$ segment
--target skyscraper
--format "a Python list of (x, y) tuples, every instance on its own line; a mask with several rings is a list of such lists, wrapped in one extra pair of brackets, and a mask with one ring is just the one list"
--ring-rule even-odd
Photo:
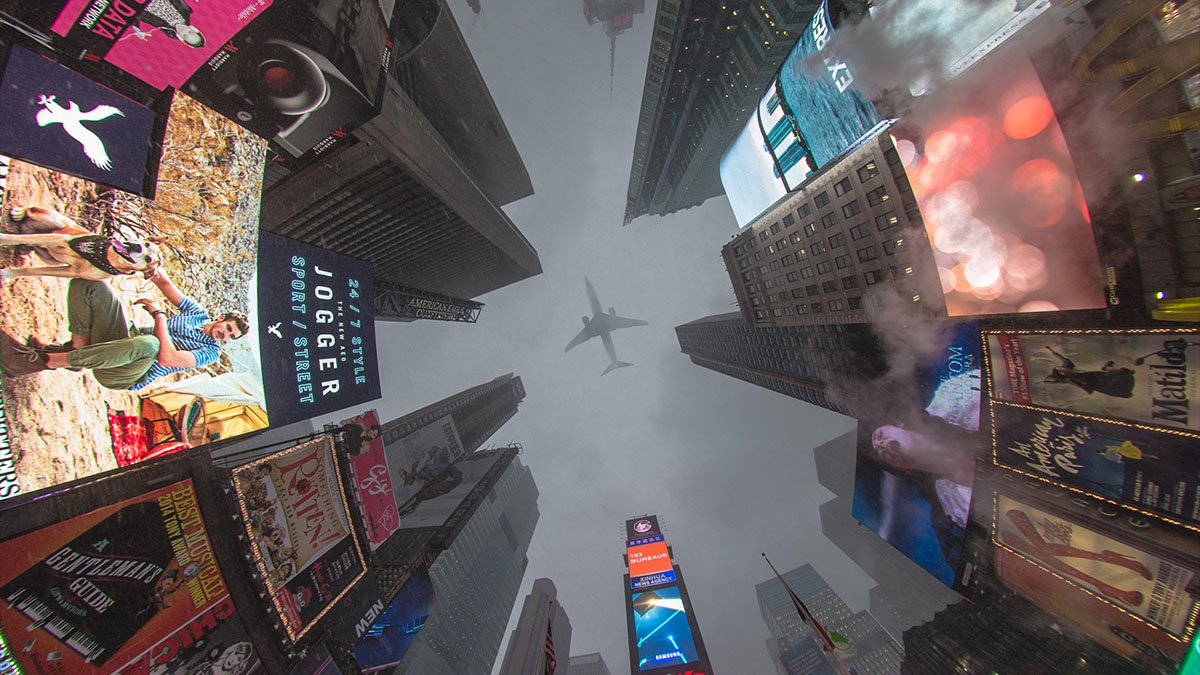
[(382, 434), (385, 444), (397, 442), (417, 429), (441, 417), (452, 415), (464, 452), (470, 453), (481, 447), (484, 442), (509, 419), (516, 414), (519, 403), (526, 397), (521, 378), (510, 373), (483, 384), (478, 385), (413, 412), (382, 424)]
[(544, 675), (560, 671), (569, 653), (572, 629), (567, 613), (557, 598), (557, 590), (552, 580), (543, 577), (534, 581), (530, 594), (526, 596), (516, 627), (510, 636), (499, 675)]
[(881, 349), (869, 325), (855, 324), (770, 326), (762, 327), (748, 326), (738, 312), (706, 317), (676, 327), (680, 348), (696, 364), (836, 412), (853, 415), (858, 385), (884, 373), (886, 363)]
[(658, 6), (643, 91), (624, 219), (625, 224), (644, 214), (662, 215), (700, 204), (723, 193), (719, 172), (721, 156), (740, 131), (764, 91), (820, 2), (801, 0), (730, 0), (720, 3), (662, 0)]
[(568, 669), (565, 675), (611, 675), (611, 674), (600, 653), (591, 653), (577, 656), (571, 656)]
[[(837, 631), (852, 640), (855, 646), (855, 655), (844, 662), (847, 667), (861, 675), (894, 674), (899, 672), (902, 651), (867, 611), (853, 613), (812, 567), (806, 564), (783, 574), (783, 578), (827, 631)], [(781, 651), (780, 658), (789, 675), (811, 675), (837, 672), (833, 668), (812, 636), (812, 631), (802, 620), (782, 583), (776, 577), (755, 585), (762, 617)]]
[(440, 553), (429, 569), (437, 601), (424, 627), (396, 671), (397, 675), (460, 675), (464, 673), (488, 673), (492, 670), (528, 561), (526, 555), (539, 515), (537, 500), (539, 494), (531, 471), (515, 458), (448, 548)]

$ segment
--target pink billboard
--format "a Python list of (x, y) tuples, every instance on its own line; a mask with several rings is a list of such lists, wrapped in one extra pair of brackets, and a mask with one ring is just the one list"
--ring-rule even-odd
[(399, 517), (388, 462), (380, 432), (378, 416), (375, 410), (371, 410), (341, 423), (351, 426), (347, 438), (350, 471), (353, 481), (355, 499), (358, 505), (366, 531), (370, 549), (374, 551), (393, 533), (399, 528)]

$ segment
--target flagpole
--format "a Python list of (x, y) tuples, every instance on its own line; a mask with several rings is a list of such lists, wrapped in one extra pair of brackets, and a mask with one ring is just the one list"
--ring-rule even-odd
[(822, 647), (824, 652), (832, 656), (834, 664), (845, 675), (850, 674), (838, 656), (832, 640), (824, 628), (808, 609), (778, 572), (764, 552), (761, 552), (762, 556), (766, 561), (789, 595), (802, 621), (812, 629)]

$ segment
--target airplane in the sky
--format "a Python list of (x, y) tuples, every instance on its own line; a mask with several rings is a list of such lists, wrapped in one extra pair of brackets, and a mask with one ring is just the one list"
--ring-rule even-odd
[(616, 356), (611, 334), (613, 330), (635, 326), (649, 325), (646, 321), (620, 317), (615, 314), (615, 308), (610, 307), (607, 314), (603, 311), (595, 291), (589, 279), (585, 278), (586, 287), (593, 317), (582, 316), (584, 327), (581, 331), (565, 348), (565, 352), (594, 337), (600, 336), (612, 363), (603, 371), (602, 375), (606, 374), (617, 368), (632, 366), (632, 363), (618, 361)]

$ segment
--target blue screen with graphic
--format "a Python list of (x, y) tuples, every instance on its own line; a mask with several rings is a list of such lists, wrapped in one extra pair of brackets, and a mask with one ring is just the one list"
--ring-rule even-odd
[(634, 594), (632, 600), (634, 625), (640, 670), (645, 671), (673, 665), (679, 665), (696, 661), (698, 654), (683, 601), (678, 586), (668, 586), (663, 588)]

